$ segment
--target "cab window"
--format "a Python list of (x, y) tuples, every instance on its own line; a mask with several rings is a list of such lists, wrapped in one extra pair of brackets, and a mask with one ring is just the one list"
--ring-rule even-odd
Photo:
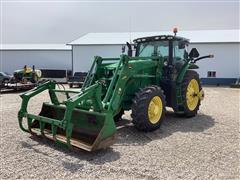
[(139, 43), (137, 49), (137, 53), (136, 55), (140, 57), (158, 56), (164, 57), (169, 56), (169, 42), (167, 41), (154, 41), (150, 42), (147, 42)]
[(173, 57), (175, 61), (177, 61), (185, 59), (186, 52), (185, 45), (183, 45), (181, 41), (174, 41), (173, 44)]
[(162, 41), (160, 45), (158, 46), (157, 51), (158, 56), (167, 57), (169, 56), (169, 42), (167, 41)]
[(140, 47), (139, 48), (139, 56), (141, 57), (145, 57), (152, 56), (154, 52), (154, 44), (145, 43), (141, 43)]

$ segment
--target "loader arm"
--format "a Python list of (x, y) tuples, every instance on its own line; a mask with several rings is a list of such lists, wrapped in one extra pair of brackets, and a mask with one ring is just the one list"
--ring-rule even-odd
[[(157, 67), (159, 63), (159, 57), (152, 61), (152, 57), (147, 57), (139, 59), (140, 58), (131, 58), (127, 56), (122, 56), (121, 60), (123, 65), (122, 66), (121, 70), (119, 70), (119, 73), (115, 73), (115, 76), (112, 81), (108, 90), (109, 94), (112, 94), (110, 99), (109, 96), (105, 96), (104, 102), (107, 104), (108, 110), (113, 112), (113, 114), (116, 114), (122, 103), (122, 99), (125, 93), (127, 84), (129, 80), (136, 79), (139, 77), (152, 78), (156, 78), (160, 80), (160, 78), (159, 78), (154, 75), (153, 76), (149, 75), (145, 75), (139, 72), (141, 71), (141, 70), (150, 68)], [(159, 73), (158, 76), (161, 77), (161, 73)]]
[[(103, 86), (107, 86), (107, 90), (105, 94), (103, 94), (102, 103), (105, 110), (114, 115), (118, 112), (120, 107), (122, 103), (122, 98), (125, 92), (127, 83), (132, 79), (145, 78), (155, 78), (159, 83), (161, 78), (161, 69), (162, 67), (160, 61), (161, 57), (130, 57), (126, 55), (121, 55), (120, 58), (103, 58), (96, 56), (88, 74), (83, 85), (82, 90), (96, 83), (102, 83)], [(110, 69), (114, 69), (114, 73), (110, 81), (109, 85), (106, 85), (105, 78), (101, 78), (101, 68), (105, 67), (107, 63), (113, 61), (115, 61), (113, 68), (107, 67)], [(157, 67), (156, 71), (159, 73), (151, 75), (145, 74), (140, 73), (141, 70), (153, 68), (153, 67)]]

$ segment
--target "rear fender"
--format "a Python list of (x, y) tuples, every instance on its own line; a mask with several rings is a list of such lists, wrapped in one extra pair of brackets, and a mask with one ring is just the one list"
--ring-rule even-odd
[(199, 66), (193, 63), (192, 62), (189, 66), (189, 69), (199, 69)]
[(177, 85), (181, 83), (186, 73), (190, 66), (187, 62), (183, 67), (178, 76), (176, 81)]

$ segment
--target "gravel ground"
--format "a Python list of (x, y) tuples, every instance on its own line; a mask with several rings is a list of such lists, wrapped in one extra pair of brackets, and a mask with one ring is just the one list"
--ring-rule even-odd
[[(1, 102), (1, 120), (0, 124), (1, 136), (1, 160), (0, 179), (61, 179), (66, 178), (70, 179), (83, 178), (91, 179), (95, 178), (114, 179), (224, 179), (239, 179), (239, 105), (240, 89), (204, 87), (206, 96), (203, 102), (198, 116), (189, 119), (175, 117), (173, 113), (169, 110), (166, 118), (160, 129), (150, 133), (146, 133), (138, 132), (132, 125), (129, 120), (129, 112), (125, 112), (124, 119), (121, 123), (122, 127), (117, 131), (118, 138), (116, 143), (108, 149), (90, 153), (80, 150), (62, 148), (48, 140), (30, 136), (32, 135), (23, 132), (19, 129), (17, 121), (17, 112), (20, 106), (20, 98), (18, 93), (2, 94), (0, 98)], [(30, 109), (35, 112), (41, 108), (41, 102), (48, 96), (44, 95), (35, 99), (31, 103)]]

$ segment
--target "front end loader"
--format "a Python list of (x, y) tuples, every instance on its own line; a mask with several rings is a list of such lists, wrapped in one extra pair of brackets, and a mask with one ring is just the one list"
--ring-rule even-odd
[[(62, 90), (56, 88), (56, 83), (52, 81), (48, 81), (29, 91), (21, 95), (22, 100), (22, 104), (18, 114), (18, 118), (20, 127), (23, 131), (36, 135), (40, 135), (53, 140), (58, 143), (64, 144), (70, 147), (72, 146), (89, 151), (106, 148), (115, 142), (116, 125), (115, 123), (122, 114), (124, 110), (132, 110), (133, 123), (139, 131), (153, 131), (160, 127), (166, 110), (166, 106), (173, 108), (176, 113), (189, 117), (196, 115), (203, 97), (203, 92), (200, 83), (198, 75), (194, 70), (199, 67), (195, 64), (199, 59), (212, 57), (212, 55), (200, 57), (196, 49), (194, 49), (188, 54), (185, 48), (189, 42), (187, 39), (176, 36), (165, 35), (149, 37), (140, 38), (135, 40), (136, 56), (131, 58), (132, 51), (127, 55), (121, 55), (120, 58), (104, 58), (96, 56), (82, 87), (81, 90)], [(51, 101), (43, 103), (41, 111), (38, 115), (30, 114), (27, 110), (29, 100), (44, 91), (48, 91)], [(59, 94), (64, 94), (65, 99), (59, 98)], [(23, 124), (23, 120), (26, 120), (26, 128)]]

